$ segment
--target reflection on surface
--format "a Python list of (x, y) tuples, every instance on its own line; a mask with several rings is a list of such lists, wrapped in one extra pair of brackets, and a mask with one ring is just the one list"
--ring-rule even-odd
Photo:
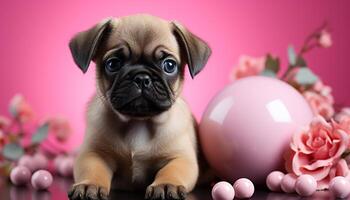
[[(54, 177), (54, 182), (48, 191), (36, 191), (29, 185), (25, 187), (18, 187), (14, 186), (7, 181), (1, 182), (0, 178), (0, 199), (3, 200), (62, 200), (68, 200), (67, 195), (67, 191), (70, 187), (73, 181), (71, 179), (67, 179), (59, 177)], [(327, 191), (322, 191), (316, 192), (313, 196), (305, 198), (306, 197), (301, 197), (296, 194), (275, 193), (260, 189), (257, 190), (251, 200), (318, 200), (331, 200), (336, 199)], [(144, 200), (144, 192), (124, 192), (116, 190), (112, 190), (110, 194), (110, 200)], [(192, 192), (188, 195), (187, 200), (212, 200), (211, 195), (211, 188), (207, 187), (202, 188), (197, 188)]]
[(222, 124), (224, 120), (225, 119), (227, 114), (230, 110), (231, 107), (234, 102), (234, 101), (233, 97), (226, 97), (226, 98), (220, 101), (213, 109), (210, 114), (209, 118), (214, 121), (220, 124)]
[(283, 102), (279, 99), (276, 99), (276, 100), (269, 102), (266, 106), (266, 107), (268, 110), (274, 121), (279, 122), (289, 122), (291, 121), (291, 117), (289, 112), (287, 108)]

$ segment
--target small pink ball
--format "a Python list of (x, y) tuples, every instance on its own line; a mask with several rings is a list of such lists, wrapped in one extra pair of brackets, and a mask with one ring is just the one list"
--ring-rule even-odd
[(74, 158), (70, 157), (66, 157), (66, 158), (61, 159), (61, 161), (58, 165), (58, 167), (57, 172), (58, 170), (59, 174), (65, 177), (71, 177), (73, 174), (73, 168), (74, 162)]
[(34, 160), (32, 156), (26, 155), (24, 155), (19, 159), (18, 164), (20, 166), (24, 166), (28, 168), (31, 172), (35, 171), (36, 166)]
[(298, 177), (295, 184), (295, 189), (297, 193), (301, 196), (307, 197), (305, 196), (310, 196), (315, 193), (315, 192), (317, 188), (317, 183), (315, 179), (310, 175), (302, 175)]
[(46, 169), (47, 169), (48, 163), (48, 159), (43, 154), (39, 153), (38, 153), (34, 155), (33, 158), (35, 166), (35, 170)]
[(336, 176), (338, 177), (333, 178), (330, 183), (329, 186), (329, 190), (338, 198), (344, 198), (348, 196), (349, 196), (350, 192), (350, 182), (346, 178), (341, 176)]
[(45, 170), (37, 170), (33, 175), (31, 179), (32, 186), (36, 189), (39, 190), (44, 190), (50, 187), (53, 181), (53, 177), (52, 177), (51, 173)]
[(282, 180), (281, 183), (281, 188), (284, 192), (288, 193), (292, 193), (295, 192), (295, 185), (297, 177), (295, 174), (290, 173), (286, 175), (285, 175)]
[(59, 166), (62, 161), (63, 160), (67, 157), (63, 155), (59, 155), (55, 157), (53, 161), (54, 168), (58, 173), (58, 170)]
[(267, 176), (266, 180), (266, 184), (268, 188), (272, 191), (276, 192), (281, 191), (281, 182), (285, 174), (279, 171), (273, 171)]
[(234, 183), (233, 187), (236, 193), (236, 197), (239, 198), (251, 198), (253, 196), (255, 188), (254, 189), (254, 184), (249, 179), (245, 178), (240, 178)]
[(217, 183), (213, 186), (211, 194), (213, 199), (216, 200), (233, 200), (235, 195), (235, 192), (231, 184), (227, 182), (223, 181)]
[(20, 185), (24, 185), (28, 183), (30, 179), (31, 175), (31, 172), (27, 167), (23, 166), (17, 166), (11, 170), (10, 177), (11, 182), (15, 185), (19, 186)]

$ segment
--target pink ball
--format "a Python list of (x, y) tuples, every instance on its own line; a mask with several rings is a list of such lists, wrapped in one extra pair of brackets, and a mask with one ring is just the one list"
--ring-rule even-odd
[(266, 184), (268, 188), (272, 191), (279, 192), (277, 191), (281, 191), (281, 182), (284, 176), (284, 173), (283, 173), (279, 171), (274, 171), (272, 172), (267, 176), (266, 180)]
[(31, 179), (32, 186), (36, 189), (39, 190), (44, 190), (50, 187), (53, 181), (53, 177), (52, 177), (51, 173), (45, 170), (37, 170), (33, 175)]
[(19, 159), (18, 164), (20, 166), (24, 166), (28, 168), (31, 172), (34, 172), (36, 168), (36, 167), (33, 157), (28, 155), (24, 155)]
[(338, 198), (346, 198), (350, 193), (350, 182), (346, 178), (341, 176), (336, 176), (338, 177), (333, 178), (330, 183), (329, 186), (329, 190)]
[(315, 179), (310, 175), (302, 175), (298, 177), (295, 184), (295, 189), (297, 193), (301, 196), (307, 197), (305, 196), (310, 196), (315, 193), (315, 192), (317, 188), (317, 183)]
[(285, 82), (271, 78), (257, 76), (241, 79), (230, 84), (211, 100), (203, 116), (200, 125), (200, 141), (205, 155), (211, 166), (221, 178), (232, 181), (242, 177), (246, 177), (258, 184), (264, 184), (265, 179), (270, 172), (276, 169), (283, 169), (283, 154), (291, 139), (292, 135), (296, 129), (308, 124), (313, 119), (313, 114), (308, 104), (299, 92)]
[(34, 155), (33, 158), (34, 163), (35, 167), (35, 170), (46, 169), (47, 169), (48, 165), (48, 159), (43, 154), (39, 153), (38, 153)]
[(57, 172), (59, 167), (59, 166), (62, 161), (63, 160), (67, 157), (63, 155), (59, 155), (55, 157), (53, 161), (54, 168)]
[(291, 193), (295, 192), (295, 185), (297, 177), (295, 174), (288, 173), (290, 174), (285, 175), (282, 180), (281, 183), (281, 189), (285, 192), (287, 193)]
[(240, 178), (234, 183), (233, 187), (236, 193), (236, 197), (239, 198), (251, 198), (253, 196), (255, 188), (254, 189), (254, 185), (249, 179), (245, 178)]
[(11, 170), (10, 177), (11, 182), (15, 185), (19, 186), (20, 185), (24, 185), (28, 183), (31, 177), (31, 172), (27, 167), (23, 166), (17, 166)]
[(235, 192), (231, 184), (227, 182), (224, 181), (216, 183), (212, 189), (211, 195), (214, 200), (233, 200), (235, 195)]
[(73, 174), (73, 168), (74, 162), (74, 158), (70, 157), (65, 158), (61, 159), (61, 161), (58, 165), (58, 170), (59, 174), (65, 177), (71, 177)]

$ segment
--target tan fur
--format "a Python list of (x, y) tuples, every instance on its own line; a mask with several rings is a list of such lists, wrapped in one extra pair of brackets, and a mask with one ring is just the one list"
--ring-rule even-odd
[(75, 186), (83, 184), (90, 184), (105, 188), (109, 191), (111, 188), (124, 189), (144, 189), (148, 186), (155, 186), (165, 184), (171, 184), (177, 186), (183, 186), (189, 193), (194, 187), (198, 177), (199, 169), (197, 159), (197, 141), (194, 123), (189, 107), (180, 96), (183, 83), (183, 77), (178, 78), (172, 86), (175, 93), (175, 101), (170, 109), (154, 117), (143, 119), (136, 119), (125, 116), (112, 109), (104, 95), (109, 85), (100, 72), (101, 63), (104, 57), (109, 55), (116, 48), (128, 44), (133, 52), (133, 59), (138, 59), (141, 55), (147, 58), (161, 56), (159, 50), (163, 50), (174, 56), (181, 65), (185, 65), (180, 53), (180, 47), (171, 29), (171, 24), (167, 21), (147, 15), (138, 15), (112, 20), (113, 30), (104, 45), (100, 47), (94, 59), (97, 69), (97, 90), (88, 107), (87, 118), (87, 129), (84, 141), (74, 167)]

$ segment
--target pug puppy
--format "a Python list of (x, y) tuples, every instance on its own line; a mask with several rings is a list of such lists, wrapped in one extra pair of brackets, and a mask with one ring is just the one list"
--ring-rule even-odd
[(197, 149), (196, 123), (187, 104), (180, 96), (184, 80), (184, 72), (186, 64), (192, 77), (199, 73), (205, 65), (211, 53), (210, 49), (204, 41), (190, 32), (183, 26), (176, 22), (171, 22), (152, 16), (142, 14), (106, 20), (85, 31), (79, 33), (72, 38), (69, 45), (74, 61), (83, 72), (87, 71), (91, 61), (96, 62), (96, 72), (97, 86), (96, 93), (89, 103), (87, 114), (87, 126), (85, 138), (74, 166), (74, 175), (75, 183), (67, 194), (71, 200), (86, 199), (108, 199), (109, 191), (113, 188), (128, 190), (146, 190), (144, 199), (185, 199), (186, 193), (190, 192), (196, 184), (199, 172)]

